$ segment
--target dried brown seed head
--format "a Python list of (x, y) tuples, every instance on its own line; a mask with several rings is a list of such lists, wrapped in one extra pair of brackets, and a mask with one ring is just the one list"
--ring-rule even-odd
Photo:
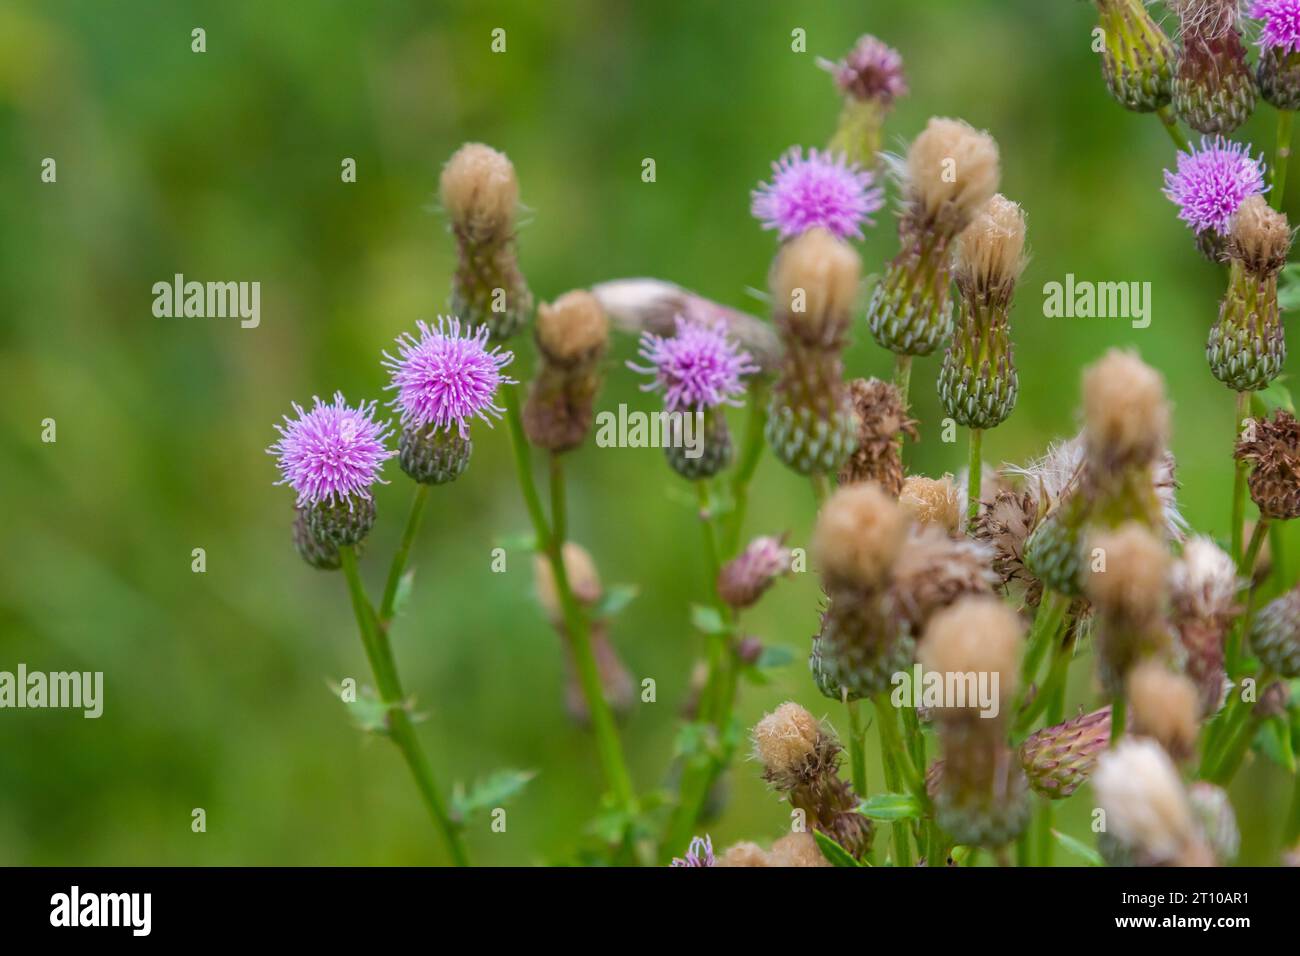
[(871, 590), (880, 588), (885, 582), (902, 545), (908, 524), (907, 518), (900, 506), (873, 482), (839, 488), (824, 504), (818, 516), (813, 538), (813, 550), (824, 576), (830, 583)]
[(479, 143), (467, 143), (448, 160), (442, 171), (440, 183), (441, 201), (457, 230), (473, 241), (487, 241), (505, 238), (512, 232), (519, 195), (518, 183), (513, 165), (505, 154)]

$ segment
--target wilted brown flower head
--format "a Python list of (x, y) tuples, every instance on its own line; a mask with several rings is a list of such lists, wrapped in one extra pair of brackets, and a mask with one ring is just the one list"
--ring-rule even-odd
[(916, 421), (908, 416), (898, 389), (890, 383), (874, 379), (853, 379), (849, 384), (849, 396), (858, 420), (858, 445), (840, 471), (839, 482), (841, 486), (875, 480), (891, 497), (898, 497), (904, 485), (904, 473), (898, 437), (901, 433), (913, 440), (917, 439)]
[(820, 723), (811, 713), (791, 700), (781, 705), (758, 722), (752, 732), (755, 755), (770, 775), (784, 778), (802, 777), (819, 768), (816, 760), (822, 735)]
[(962, 526), (963, 511), (960, 492), (950, 474), (937, 479), (920, 476), (908, 476), (899, 495), (899, 504), (912, 519), (920, 524), (937, 526), (950, 534), (959, 534)]
[(1152, 464), (1163, 451), (1168, 439), (1170, 415), (1162, 376), (1131, 352), (1112, 349), (1101, 359), (1086, 369), (1083, 378), (1084, 433), (1087, 458), (1099, 474), (1137, 464)]
[(905, 192), (915, 208), (913, 214), (932, 222), (942, 219), (954, 233), (961, 231), (996, 192), (1000, 181), (1000, 164), (998, 144), (987, 132), (977, 130), (962, 120), (936, 117), (930, 120), (925, 130), (916, 137), (907, 153), (905, 169)]
[(915, 525), (910, 528), (895, 565), (889, 587), (890, 605), (911, 634), (921, 634), (935, 613), (967, 595), (991, 595), (997, 579), (991, 567), (992, 555), (985, 544), (966, 538), (954, 538), (936, 525)]
[(550, 362), (566, 366), (590, 361), (604, 352), (609, 341), (609, 321), (597, 298), (586, 290), (575, 290), (559, 296), (553, 303), (543, 303), (538, 306), (536, 322), (536, 335), (538, 344)]
[(770, 278), (774, 307), (778, 319), (798, 340), (810, 346), (826, 348), (839, 346), (851, 322), (853, 304), (857, 296), (861, 265), (859, 256), (852, 246), (818, 226), (806, 231), (785, 245), (773, 262)]
[(1261, 278), (1277, 274), (1287, 262), (1293, 235), (1284, 213), (1273, 210), (1264, 196), (1256, 194), (1245, 199), (1230, 222), (1227, 250), (1230, 257), (1239, 260), (1248, 271)]
[(1134, 667), (1127, 677), (1127, 695), (1132, 711), (1132, 731), (1135, 735), (1150, 737), (1160, 743), (1175, 761), (1185, 760), (1192, 755), (1199, 729), (1198, 718), (1200, 707), (1197, 688), (1187, 677), (1172, 672), (1164, 664), (1154, 661), (1145, 661)]
[(1300, 424), (1292, 414), (1279, 408), (1270, 419), (1253, 420), (1252, 434), (1240, 439), (1233, 454), (1237, 460), (1250, 462), (1253, 466), (1248, 482), (1251, 497), (1265, 517), (1286, 520), (1300, 516)]
[(1089, 537), (1086, 550), (1089, 572), (1085, 577), (1084, 588), (1088, 596), (1103, 613), (1126, 622), (1146, 622), (1159, 615), (1163, 610), (1166, 597), (1170, 556), (1167, 548), (1152, 532), (1137, 522), (1127, 522), (1117, 530), (1096, 532)]
[(506, 155), (481, 143), (467, 143), (448, 160), (442, 171), (440, 184), (441, 200), (457, 230), (473, 241), (487, 241), (504, 237), (513, 230), (519, 190), (514, 167)]
[(1038, 496), (1028, 491), (1016, 491), (1004, 489), (996, 492), (988, 508), (983, 508), (972, 530), (973, 537), (987, 546), (991, 552), (991, 566), (1006, 590), (1015, 584), (1024, 588), (1024, 600), (1031, 606), (1037, 605), (1042, 594), (1042, 584), (1029, 572), (1024, 562), (1025, 543), (1040, 519)]
[(884, 584), (905, 538), (908, 521), (900, 506), (874, 483), (864, 483), (838, 489), (824, 504), (818, 516), (813, 539), (813, 550), (827, 583), (869, 590), (878, 589)]

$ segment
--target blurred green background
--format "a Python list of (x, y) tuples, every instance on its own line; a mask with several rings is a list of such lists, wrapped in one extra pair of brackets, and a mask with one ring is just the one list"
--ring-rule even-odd
[[(1203, 346), (1223, 285), (1159, 191), (1174, 151), (1155, 117), (1126, 113), (1108, 98), (1090, 42), (1091, 4), (1034, 0), (918, 0), (914, 2), (396, 2), (4, 2), (0, 7), (0, 536), (0, 669), (104, 670), (105, 714), (96, 722), (67, 711), (0, 711), (0, 864), (414, 864), (446, 861), (402, 763), (385, 741), (360, 734), (327, 684), (350, 675), (368, 681), (341, 577), (308, 569), (290, 546), (291, 501), (264, 450), (288, 404), (342, 389), (351, 400), (381, 396), (380, 350), (445, 305), (454, 250), (434, 198), (440, 164), (465, 140), (487, 141), (515, 160), (528, 213), (519, 241), (522, 266), (540, 299), (613, 277), (653, 275), (754, 312), (776, 242), (749, 218), (749, 191), (788, 145), (822, 145), (833, 131), (840, 100), (814, 57), (839, 58), (862, 32), (874, 32), (902, 51), (911, 88), (888, 123), (887, 140), (896, 150), (934, 114), (964, 117), (1000, 140), (1004, 191), (1028, 210), (1032, 257), (1013, 322), (1022, 391), (1014, 417), (984, 440), (988, 460), (1023, 460), (1074, 429), (1079, 370), (1109, 345), (1135, 345), (1169, 380), (1184, 510), (1198, 530), (1227, 534), (1233, 397), (1208, 374)], [(507, 574), (490, 572), (490, 550), (527, 528), (504, 429), (478, 429), (471, 471), (433, 494), (414, 556), (417, 586), (394, 640), (405, 682), (429, 717), (420, 731), (445, 787), (507, 765), (540, 771), (498, 835), (479, 820), (468, 839), (477, 862), (527, 864), (565, 859), (602, 789), (591, 740), (563, 714), (560, 644), (535, 606), (528, 555), (511, 550)], [(656, 678), (659, 702), (639, 705), (623, 730), (636, 781), (645, 789), (663, 783), (691, 663), (701, 648), (687, 616), (706, 591), (697, 525), (659, 451), (584, 447), (570, 461), (572, 535), (596, 554), (605, 581), (635, 583), (642, 593), (616, 623), (613, 638), (636, 678)], [(745, 725), (791, 695), (842, 726), (842, 710), (818, 696), (801, 661), (818, 616), (812, 574), (782, 583), (744, 622), (747, 630), (799, 652), (771, 687), (742, 689)], [(1070, 272), (1081, 279), (1152, 281), (1155, 321), (1142, 331), (1121, 320), (1043, 318), (1041, 286)], [(231, 320), (153, 318), (151, 285), (178, 272), (199, 280), (260, 280), (262, 326), (246, 331)], [(1234, 786), (1247, 862), (1271, 863), (1290, 780), (1259, 761)], [(758, 471), (748, 532), (781, 532), (804, 545), (814, 510), (806, 483), (767, 456)], [(716, 843), (779, 837), (788, 820), (750, 762), (738, 763), (725, 816), (706, 825)], [(963, 467), (964, 445), (939, 442), (934, 357), (913, 370), (913, 396), (924, 433), (912, 467), (932, 475)], [(377, 590), (412, 490), (393, 463), (363, 573)], [(634, 343), (620, 339), (600, 407), (652, 406), (622, 365)], [(851, 373), (886, 375), (891, 363), (861, 325), (848, 358)], [(862, 242), (865, 271), (876, 272), (897, 245), (890, 214)], [(1273, 112), (1264, 107), (1239, 137), (1271, 152)], [(1085, 836), (1087, 790), (1064, 812), (1068, 830)], [(42, 158), (57, 159), (58, 184), (40, 182)], [(340, 182), (342, 158), (356, 158), (358, 182)], [(192, 28), (207, 30), (207, 53), (190, 52)], [(40, 442), (42, 419), (57, 420), (57, 444)], [(194, 547), (207, 549), (207, 573), (191, 573)], [(194, 807), (206, 808), (207, 833), (190, 832)], [(793, 28), (806, 29), (808, 53), (791, 52)], [(641, 182), (642, 158), (656, 159), (657, 183)], [(507, 30), (507, 53), (488, 49), (496, 27)], [(523, 339), (517, 373), (532, 367), (531, 346)]]

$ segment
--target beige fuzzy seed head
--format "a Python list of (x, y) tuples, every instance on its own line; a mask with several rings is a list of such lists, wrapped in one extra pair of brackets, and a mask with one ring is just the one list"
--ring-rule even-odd
[[(602, 587), (598, 571), (592, 557), (583, 547), (572, 541), (566, 541), (562, 552), (566, 575), (574, 595), (580, 603), (589, 606), (599, 601), (602, 595)], [(548, 617), (554, 620), (562, 620), (563, 613), (549, 560), (540, 554), (534, 557), (534, 583), (539, 602)]]
[(1165, 600), (1171, 559), (1166, 545), (1149, 530), (1138, 522), (1127, 522), (1116, 530), (1096, 532), (1088, 537), (1085, 558), (1088, 568), (1083, 585), (1087, 595), (1101, 611), (1131, 622), (1146, 621), (1161, 612)]
[(1025, 245), (1026, 223), (1024, 212), (1019, 205), (996, 193), (982, 208), (973, 221), (957, 238), (955, 263), (958, 282), (980, 290), (1004, 288), (1018, 279), (1025, 266)]
[(992, 597), (972, 596), (961, 599), (932, 617), (917, 651), (917, 658), (924, 670), (946, 673), (999, 674), (997, 692), (1003, 701), (1015, 694), (1022, 640), (1023, 626), (1015, 611), (1002, 601)]
[(787, 317), (800, 337), (812, 342), (835, 340), (848, 327), (857, 294), (861, 268), (860, 257), (850, 245), (820, 227), (805, 232), (784, 246), (773, 263), (770, 284), (776, 313)]
[(467, 143), (448, 160), (442, 171), (440, 182), (441, 201), (455, 225), (471, 239), (481, 241), (504, 237), (512, 231), (519, 195), (518, 183), (513, 165), (504, 154), (481, 143)]
[(1198, 840), (1195, 821), (1185, 790), (1174, 765), (1162, 747), (1151, 739), (1127, 738), (1102, 754), (1092, 780), (1097, 799), (1105, 814), (1106, 831), (1122, 844), (1135, 850), (1146, 860), (1156, 863), (1173, 862), (1183, 857)]
[(811, 713), (797, 703), (791, 701), (782, 704), (758, 722), (752, 730), (755, 757), (773, 774), (796, 774), (814, 754), (821, 735), (820, 724)]
[(830, 581), (854, 587), (873, 590), (883, 585), (904, 541), (909, 520), (902, 508), (873, 481), (840, 488), (825, 502), (817, 519), (812, 542), (815, 556), (824, 576)]
[(899, 504), (912, 519), (921, 525), (936, 525), (951, 534), (957, 533), (962, 522), (961, 494), (950, 474), (937, 479), (920, 476), (909, 476), (904, 482), (899, 498)]
[(930, 120), (925, 130), (913, 141), (906, 158), (906, 188), (910, 197), (928, 220), (940, 216), (949, 217), (955, 232), (963, 229), (996, 192), (1000, 181), (1000, 163), (997, 142), (986, 132), (977, 130), (964, 121), (937, 117)]
[(1127, 696), (1133, 719), (1133, 734), (1155, 738), (1175, 760), (1187, 759), (1193, 753), (1199, 728), (1197, 718), (1199, 707), (1198, 689), (1187, 677), (1174, 673), (1157, 661), (1146, 661), (1136, 666), (1127, 678)]
[(771, 865), (767, 852), (755, 843), (747, 841), (743, 841), (732, 845), (726, 849), (718, 860), (718, 867), (767, 867)]
[(1229, 224), (1229, 245), (1231, 256), (1243, 262), (1250, 271), (1267, 275), (1280, 270), (1285, 263), (1291, 247), (1292, 233), (1284, 213), (1273, 210), (1262, 195), (1253, 195), (1244, 200)]
[(1083, 405), (1087, 448), (1095, 463), (1102, 468), (1137, 462), (1148, 463), (1162, 451), (1168, 439), (1170, 415), (1162, 376), (1131, 352), (1113, 348), (1101, 359), (1086, 369), (1083, 375)]
[(609, 336), (609, 321), (597, 298), (587, 290), (575, 290), (563, 294), (552, 303), (543, 303), (537, 308), (536, 333), (539, 346), (552, 360), (564, 364), (571, 364), (600, 354), (607, 347)]
[(826, 867), (831, 866), (820, 850), (811, 832), (794, 832), (782, 837), (774, 842), (769, 858), (769, 865), (776, 867)]

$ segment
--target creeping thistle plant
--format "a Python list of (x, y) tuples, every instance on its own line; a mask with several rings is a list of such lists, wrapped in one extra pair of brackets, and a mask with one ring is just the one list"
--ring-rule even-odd
[[(296, 496), (291, 539), (309, 566), (343, 572), (377, 688), (375, 728), (397, 744), (456, 863), (466, 863), (463, 813), (445, 800), (417, 738), (389, 640), (428, 489), (452, 483), (470, 466), (471, 431), (503, 419), (533, 531), (534, 583), (542, 616), (563, 637), (569, 712), (591, 732), (606, 788), (583, 859), (693, 867), (969, 865), (980, 859), (1050, 866), (1058, 849), (1116, 865), (1200, 865), (1230, 863), (1240, 842), (1226, 786), (1262, 740), (1289, 740), (1300, 722), (1292, 684), (1300, 675), (1300, 598), (1282, 538), (1268, 531), (1300, 514), (1300, 426), (1277, 384), (1286, 364), (1279, 287), (1293, 238), (1283, 204), (1292, 111), (1300, 102), (1300, 0), (1255, 0), (1260, 62), (1251, 70), (1237, 0), (1170, 0), (1179, 28), (1172, 43), (1141, 0), (1095, 0), (1105, 41), (1099, 51), (1106, 86), (1125, 109), (1156, 113), (1177, 147), (1163, 186), (1206, 258), (1227, 266), (1227, 290), (1207, 344), (1208, 373), (1238, 394), (1235, 466), (1230, 546), (1188, 529), (1178, 510), (1170, 435), (1174, 420), (1162, 375), (1135, 352), (1111, 349), (1082, 370), (1080, 434), (1048, 444), (1039, 459), (983, 474), (980, 437), (1011, 415), (1020, 387), (1011, 338), (1015, 286), (1025, 266), (1027, 212), (1002, 194), (998, 143), (963, 120), (932, 118), (899, 158), (879, 154), (884, 122), (907, 87), (899, 53), (868, 35), (829, 68), (844, 106), (828, 149), (792, 147), (750, 197), (752, 214), (779, 242), (770, 271), (771, 324), (657, 279), (620, 279), (560, 294), (536, 308), (515, 251), (519, 182), (507, 156), (479, 143), (460, 148), (442, 171), (441, 198), (458, 250), (448, 316), (404, 334), (384, 357), (400, 435), (375, 417), (375, 403), (294, 405), (271, 451)], [(698, 421), (700, 444), (667, 448), (670, 470), (692, 483), (705, 576), (691, 618), (704, 640), (667, 792), (631, 777), (616, 716), (635, 706), (634, 681), (612, 642), (612, 620), (631, 592), (603, 587), (596, 557), (569, 539), (564, 465), (589, 436), (605, 375), (621, 373), (614, 332), (635, 336), (636, 357), (624, 363), (672, 414)], [(775, 647), (740, 622), (791, 570), (794, 551), (778, 528), (748, 529), (748, 490), (765, 451), (809, 481), (817, 514), (804, 529), (824, 596), (808, 613), (807, 681), (847, 715), (847, 733), (795, 702), (778, 703), (745, 735), (734, 714), (743, 676), (763, 689)], [(966, 482), (909, 472), (903, 441), (935, 426), (911, 417), (912, 360), (943, 350), (934, 385), (945, 414), (971, 431)], [(761, 840), (716, 849), (701, 820), (726, 810), (721, 781), (749, 736), (760, 777), (788, 805)], [(378, 607), (365, 595), (357, 554), (377, 518), (372, 488), (390, 456), (416, 484), (414, 503)], [(864, 291), (857, 243), (882, 205), (881, 166), (898, 182), (899, 252)], [(1257, 93), (1279, 111), (1277, 158), (1270, 167), (1227, 138), (1254, 110)], [(895, 356), (895, 381), (848, 377), (845, 348), (864, 333)], [(1094, 800), (1103, 825), (1091, 846), (1054, 830), (1055, 805), (1063, 799)], [(525, 398), (507, 373), (514, 356), (501, 345), (531, 326), (537, 361)], [(1300, 798), (1285, 819), (1277, 856), (1300, 853)], [(1096, 675), (1086, 698), (1066, 704), (1072, 672)], [(879, 738), (880, 772), (867, 767), (865, 741), (872, 727)], [(732, 437), (727, 406), (747, 408), (744, 432)], [(1260, 515), (1245, 541), (1247, 494)], [(1207, 136), (1189, 146), (1178, 119)], [(533, 455), (546, 459), (544, 497)]]

